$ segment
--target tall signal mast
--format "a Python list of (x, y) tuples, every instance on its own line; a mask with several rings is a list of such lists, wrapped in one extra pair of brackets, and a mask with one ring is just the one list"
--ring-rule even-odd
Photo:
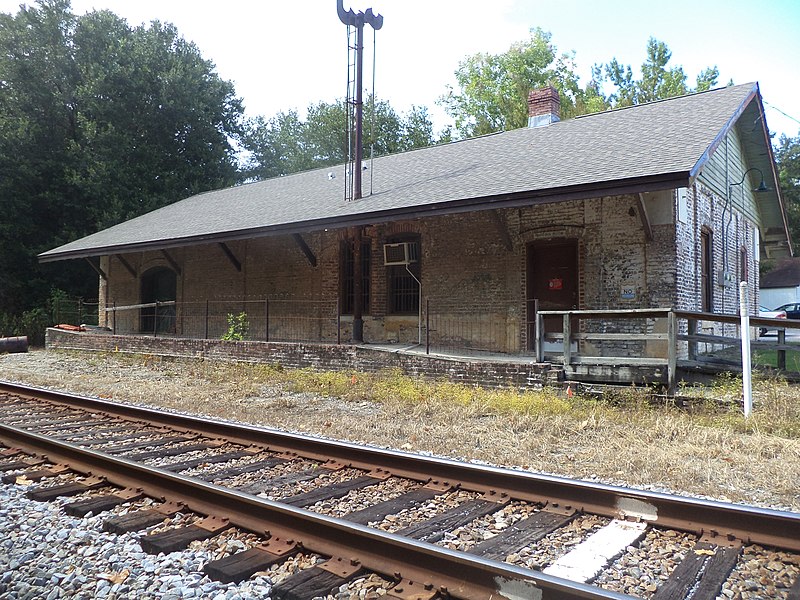
[[(347, 25), (348, 46), (347, 127), (347, 137), (348, 151), (345, 182), (345, 200), (358, 200), (362, 198), (363, 82), (363, 52), (364, 46), (363, 33), (364, 25), (368, 24), (376, 31), (383, 26), (383, 16), (374, 14), (370, 7), (364, 12), (344, 11), (343, 0), (337, 0), (337, 11), (341, 22)], [(357, 343), (363, 343), (363, 295), (362, 248), (363, 226), (354, 227), (352, 243), (353, 269), (353, 317), (352, 340)], [(353, 29), (356, 34), (353, 41)]]
[(347, 139), (348, 143), (346, 199), (357, 200), (363, 197), (362, 192), (363, 124), (363, 75), (364, 25), (367, 24), (377, 31), (383, 26), (383, 16), (374, 14), (370, 7), (364, 12), (355, 13), (352, 9), (344, 11), (343, 0), (337, 0), (337, 10), (339, 18), (348, 28), (348, 79), (346, 104), (347, 108)]

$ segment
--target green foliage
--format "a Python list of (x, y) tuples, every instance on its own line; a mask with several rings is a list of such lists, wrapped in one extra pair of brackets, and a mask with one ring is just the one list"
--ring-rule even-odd
[(800, 245), (800, 134), (796, 137), (791, 138), (784, 135), (780, 139), (775, 151), (776, 160), (778, 167), (781, 190), (785, 204), (791, 240), (796, 252)]
[(681, 66), (666, 68), (672, 54), (666, 44), (651, 37), (647, 42), (646, 59), (641, 66), (641, 79), (635, 81), (631, 66), (623, 66), (615, 58), (605, 66), (605, 78), (614, 86), (615, 91), (607, 97), (609, 102), (613, 107), (623, 107), (711, 89), (717, 84), (719, 72), (716, 66), (706, 68), (697, 76), (695, 89), (687, 86), (687, 76)]
[(18, 315), (44, 304), (53, 285), (85, 298), (98, 294), (94, 272), (84, 264), (39, 265), (35, 257), (38, 253), (198, 192), (233, 184), (238, 177), (231, 140), (239, 136), (242, 108), (231, 83), (221, 80), (195, 46), (181, 38), (173, 26), (156, 22), (148, 26), (132, 27), (108, 10), (75, 16), (68, 0), (43, 0), (32, 6), (21, 6), (16, 14), (0, 13), (0, 262), (4, 285), (0, 286), (0, 311)]
[(551, 42), (551, 34), (538, 28), (533, 31), (529, 40), (512, 45), (508, 51), (496, 55), (481, 53), (467, 57), (460, 63), (456, 72), (457, 88), (448, 86), (447, 92), (440, 100), (448, 114), (454, 118), (457, 132), (463, 137), (469, 137), (526, 126), (528, 117), (527, 100), (530, 89), (553, 85), (560, 92), (562, 119), (587, 111), (587, 107), (596, 110), (605, 109), (605, 102), (597, 93), (597, 88), (590, 83), (585, 91), (580, 88), (575, 70), (574, 56), (566, 54), (559, 55), (556, 48)]
[[(580, 87), (575, 70), (575, 59), (573, 54), (559, 54), (548, 33), (538, 28), (532, 31), (530, 40), (512, 45), (507, 52), (495, 55), (482, 53), (464, 58), (456, 72), (457, 88), (450, 87), (440, 102), (454, 119), (458, 132), (463, 138), (522, 127), (527, 124), (527, 97), (531, 89), (553, 85), (561, 94), (561, 119), (661, 99), (696, 91), (704, 91), (716, 85), (719, 73), (716, 67), (705, 68), (698, 76), (695, 89), (687, 86), (687, 76), (681, 67), (666, 68), (672, 54), (666, 44), (652, 38), (648, 41), (646, 59), (641, 67), (642, 79), (634, 79), (632, 67), (620, 64), (616, 59), (605, 65), (594, 65), (590, 80), (585, 87)], [(610, 83), (615, 90), (607, 96), (603, 90), (603, 83)]]
[(242, 312), (238, 314), (228, 314), (227, 319), (228, 329), (221, 339), (228, 341), (242, 341), (246, 339), (249, 329), (249, 324), (246, 312)]
[[(314, 168), (342, 164), (347, 158), (346, 121), (346, 107), (343, 100), (332, 103), (321, 102), (308, 106), (306, 121), (301, 119), (297, 111), (280, 112), (269, 120), (259, 116), (248, 123), (243, 143), (250, 156), (244, 171), (246, 178), (264, 179), (293, 173)], [(363, 154), (366, 159), (373, 150), (375, 157), (429, 146), (437, 142), (433, 133), (433, 127), (425, 107), (414, 107), (406, 114), (398, 114), (387, 101), (368, 98), (364, 106), (364, 129)]]

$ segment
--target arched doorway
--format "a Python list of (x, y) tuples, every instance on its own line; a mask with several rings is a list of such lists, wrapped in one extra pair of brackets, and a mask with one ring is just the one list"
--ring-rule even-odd
[[(172, 302), (176, 301), (177, 278), (175, 272), (165, 267), (156, 267), (145, 272), (141, 279), (141, 303), (146, 304), (158, 302)], [(174, 305), (160, 307), (145, 307), (141, 308), (140, 329), (142, 333), (175, 333), (176, 310)]]

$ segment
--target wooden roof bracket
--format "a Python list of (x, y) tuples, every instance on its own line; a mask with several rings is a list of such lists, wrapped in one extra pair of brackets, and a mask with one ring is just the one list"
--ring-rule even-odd
[(309, 263), (313, 267), (317, 267), (317, 259), (313, 252), (307, 244), (302, 235), (297, 233), (293, 233), (292, 237), (305, 256)]
[(100, 266), (95, 264), (89, 257), (85, 257), (86, 262), (90, 265), (93, 270), (104, 280), (108, 279), (107, 275)]
[(135, 280), (137, 278), (137, 274), (134, 268), (130, 264), (123, 256), (119, 254), (112, 255), (118, 259), (118, 260)]
[(647, 242), (652, 242), (654, 239), (651, 222), (648, 214), (644, 200), (644, 194), (640, 192), (637, 194), (639, 213)]
[(509, 252), (513, 251), (513, 242), (505, 221), (500, 215), (498, 209), (489, 211), (495, 226), (498, 234), (503, 245)]
[(181, 268), (171, 255), (165, 249), (161, 249), (161, 253), (170, 265), (177, 275), (181, 275)]
[(231, 263), (238, 272), (242, 272), (242, 267), (241, 263), (237, 258), (232, 251), (225, 242), (218, 242), (218, 244), (225, 254)]

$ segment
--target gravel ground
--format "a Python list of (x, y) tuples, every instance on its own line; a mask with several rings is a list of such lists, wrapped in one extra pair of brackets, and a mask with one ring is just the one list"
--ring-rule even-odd
[[(665, 442), (663, 430), (640, 442), (645, 451), (627, 444), (622, 435), (602, 423), (554, 423), (550, 438), (523, 419), (464, 411), (451, 413), (424, 406), (416, 410), (366, 400), (356, 402), (307, 393), (294, 393), (273, 385), (255, 384), (233, 371), (210, 371), (196, 361), (165, 361), (156, 358), (36, 351), (27, 354), (0, 355), (0, 378), (117, 400), (204, 414), (379, 445), (531, 469), (568, 476), (662, 491), (678, 490), (696, 495), (800, 511), (800, 447), (796, 440), (754, 435), (693, 438), (690, 430), (673, 431)], [(202, 564), (253, 544), (246, 534), (229, 533), (193, 545), (189, 551), (154, 557), (143, 553), (135, 535), (117, 536), (103, 532), (98, 516), (66, 520), (59, 507), (70, 500), (42, 504), (24, 498), (25, 486), (0, 486), (0, 599), (107, 598), (210, 598), (214, 600), (268, 598), (270, 586), (293, 572), (319, 562), (320, 557), (301, 555), (237, 586), (210, 581), (201, 573)], [(637, 577), (635, 571), (668, 574), (693, 540), (664, 538), (651, 531), (642, 546), (622, 559), (603, 586), (648, 598), (656, 578)], [(753, 559), (765, 550), (748, 548), (722, 598), (780, 598), (800, 573), (797, 557), (771, 553), (768, 568)], [(513, 505), (500, 514), (487, 517), (446, 537), (442, 543), (450, 547), (470, 546), (517, 519)], [(591, 516), (578, 518), (571, 526), (551, 534), (565, 551), (604, 525), (606, 520)], [(372, 575), (343, 586), (336, 598), (380, 598), (389, 584)], [(558, 557), (529, 547), (508, 558), (511, 563), (540, 568)], [(318, 509), (333, 514), (340, 514), (351, 500), (363, 503), (364, 491)], [(686, 454), (678, 465), (674, 454), (667, 460), (659, 457), (660, 446), (678, 446)], [(418, 515), (402, 514), (378, 526), (394, 531)], [(275, 467), (274, 472), (293, 472), (303, 466), (302, 460)], [(447, 497), (422, 508), (435, 513), (447, 509)], [(758, 470), (736, 452), (759, 460)], [(396, 493), (387, 482), (387, 494)]]

